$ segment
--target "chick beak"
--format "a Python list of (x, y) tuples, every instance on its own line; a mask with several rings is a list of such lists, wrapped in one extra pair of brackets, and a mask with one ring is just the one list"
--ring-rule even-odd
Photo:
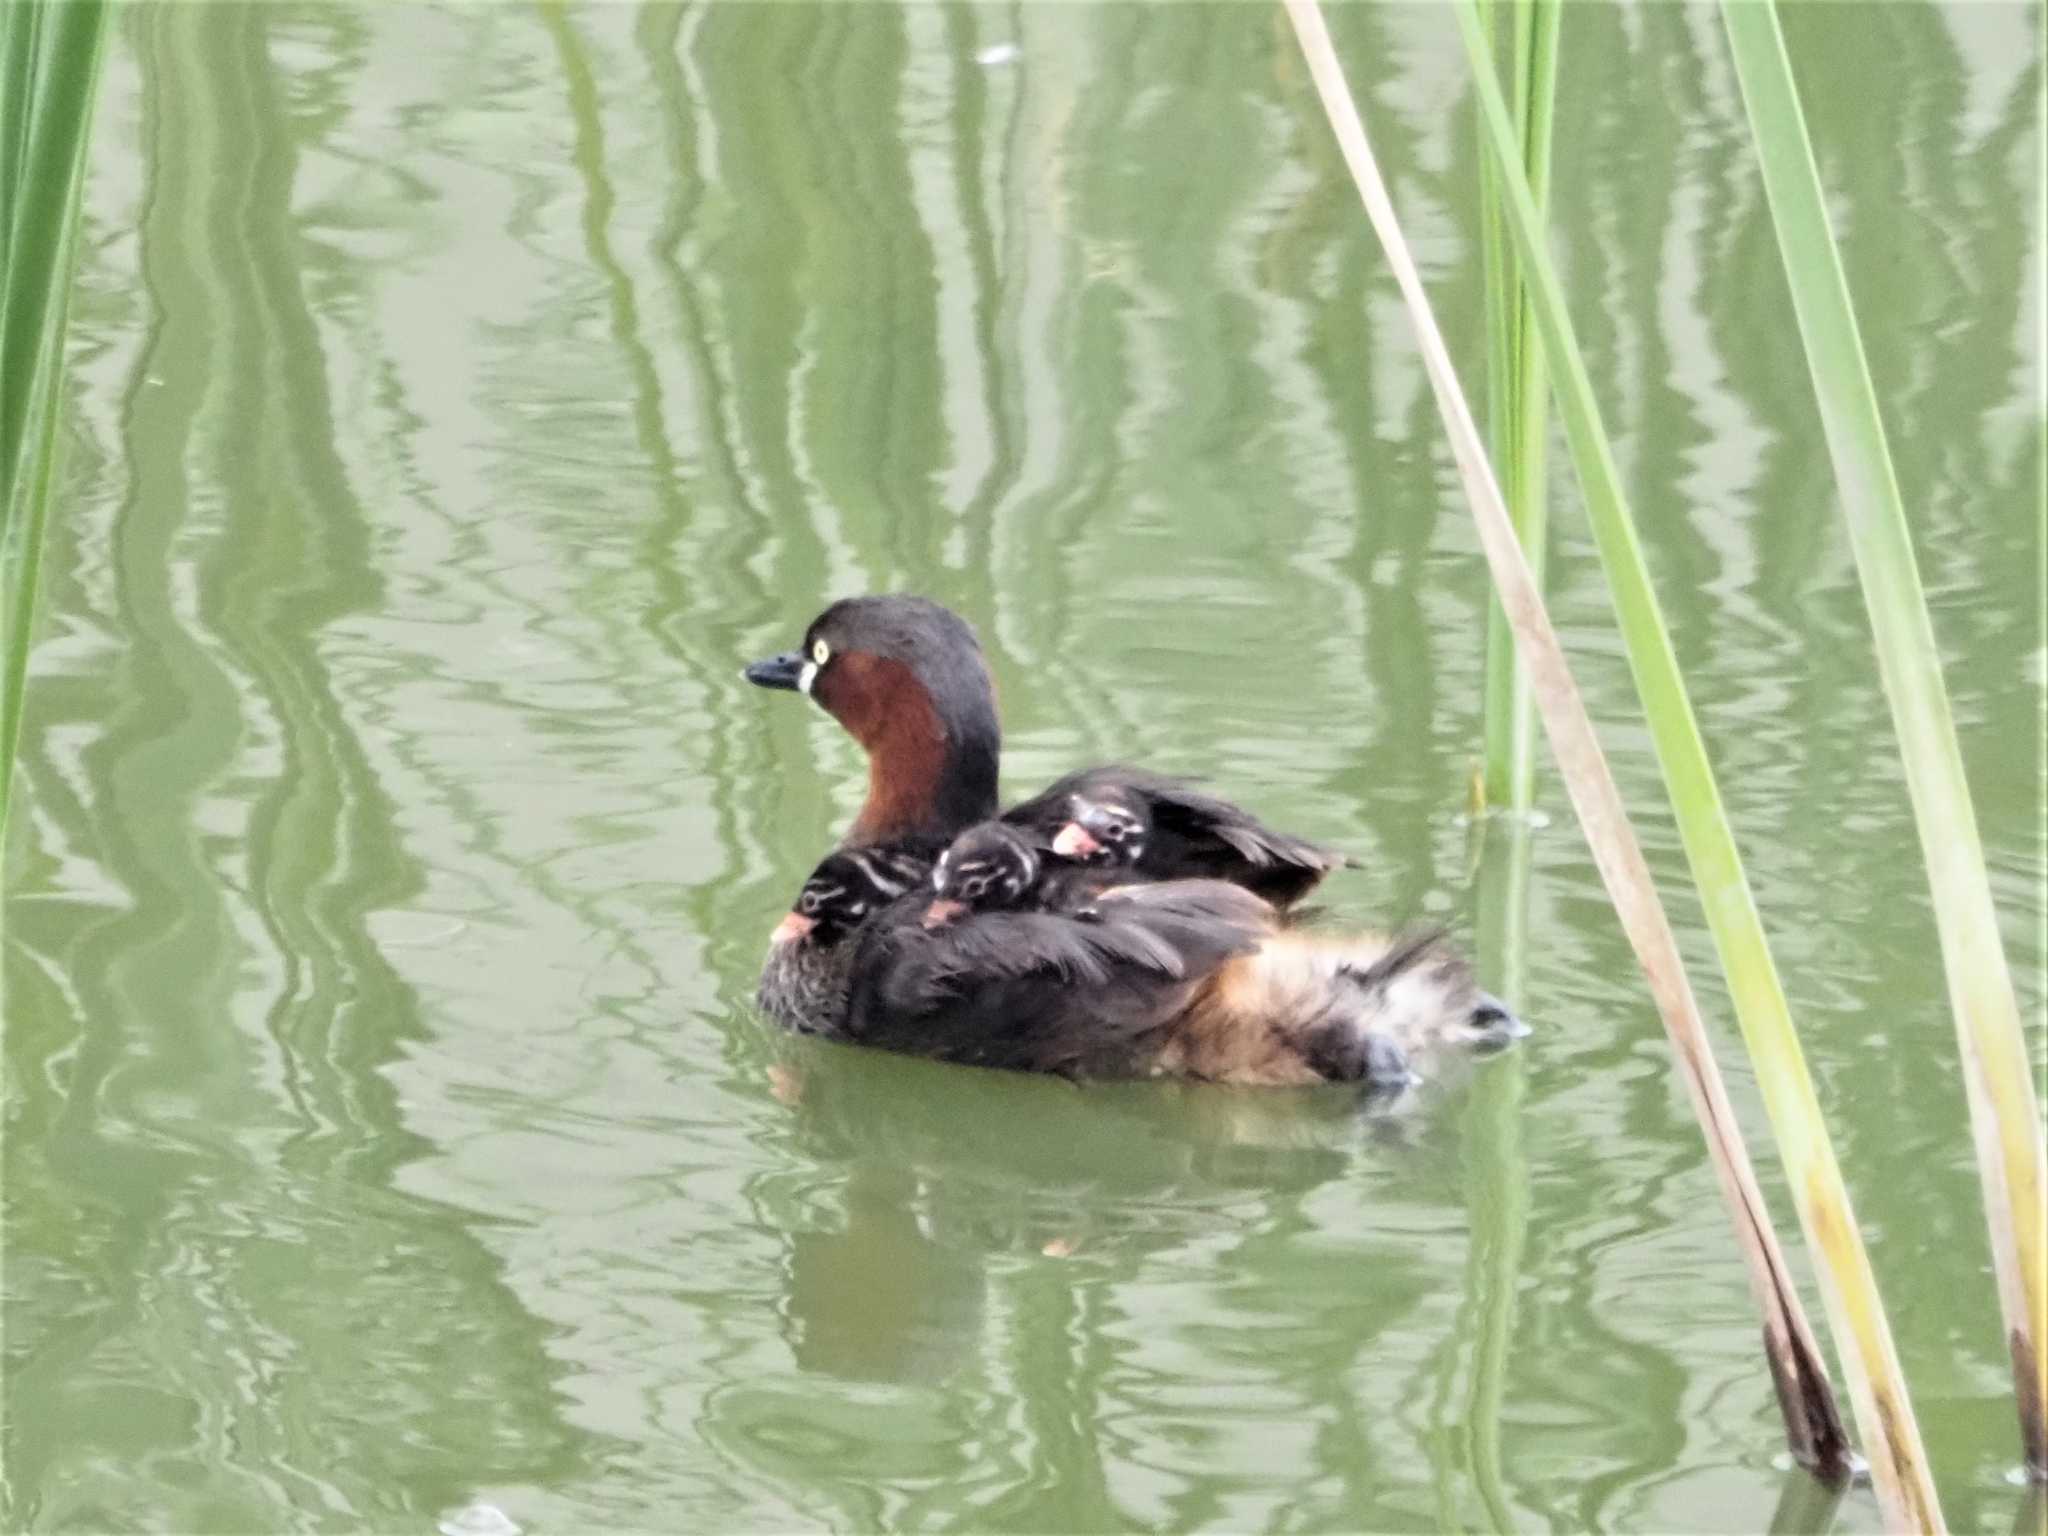
[(1103, 845), (1078, 822), (1070, 821), (1061, 827), (1051, 844), (1052, 851), (1060, 857), (1076, 860), (1089, 858), (1102, 851)]
[(934, 929), (950, 924), (968, 911), (965, 903), (950, 899), (938, 899), (930, 904), (922, 918), (922, 926), (926, 929)]
[(816, 926), (816, 919), (793, 910), (780, 921), (771, 936), (771, 945), (777, 947), (797, 942), (807, 937)]

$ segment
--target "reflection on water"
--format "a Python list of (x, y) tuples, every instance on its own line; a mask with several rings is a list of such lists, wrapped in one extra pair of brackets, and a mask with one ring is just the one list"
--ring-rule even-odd
[[(1784, 1474), (1745, 1281), (1657, 1026), (1554, 784), (1547, 828), (1474, 839), (1456, 814), (1477, 728), (1484, 581), (1405, 327), (1276, 13), (1256, 7), (132, 7), (121, 14), (89, 170), (63, 500), (54, 523), (8, 879), (6, 1503), (24, 1528), (593, 1527), (1874, 1529), (1866, 1492), (1830, 1511)], [(1558, 129), (1557, 241), (1672, 623), (1853, 1180), (1955, 1527), (2024, 1523), (2003, 1360), (1925, 887), (1781, 277), (1712, 7), (1571, 8)], [(1003, 693), (1012, 791), (1107, 756), (1203, 771), (1268, 815), (1361, 856), (1331, 895), (1341, 913), (1457, 923), (1538, 1035), (1383, 1118), (1334, 1095), (1019, 1081), (782, 1039), (747, 1004), (765, 932), (859, 793), (856, 750), (803, 706), (746, 689), (737, 662), (788, 639), (831, 594), (929, 590), (979, 624)], [(1932, 593), (2016, 970), (2041, 1018), (2038, 637), (2040, 14), (1975, 5), (1803, 9), (1787, 18)], [(1478, 357), (1470, 116), (1448, 13), (1388, 5), (1332, 15), (1460, 355)], [(1555, 610), (1631, 798), (1653, 804), (1655, 778), (1561, 458)], [(1664, 817), (1642, 827), (1703, 983), (1714, 973)]]

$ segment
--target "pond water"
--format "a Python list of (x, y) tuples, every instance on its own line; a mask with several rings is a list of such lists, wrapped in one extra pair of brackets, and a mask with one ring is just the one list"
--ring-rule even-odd
[[(858, 751), (816, 710), (738, 678), (835, 594), (912, 588), (973, 618), (1002, 688), (1010, 794), (1105, 757), (1198, 772), (1276, 821), (1360, 856), (1328, 892), (1341, 917), (1473, 926), (1517, 856), (1513, 829), (1463, 819), (1478, 731), (1486, 580), (1404, 317), (1273, 7), (154, 7), (115, 11), (89, 170), (59, 484), (7, 872), (6, 1485), (10, 1529), (1637, 1530), (1876, 1529), (1867, 1490), (1830, 1510), (1785, 1463), (1743, 1271), (1656, 1017), (1553, 777), (1529, 837), (1526, 942), (1481, 957), (1537, 1028), (1523, 1047), (1367, 1119), (1345, 1097), (1031, 1081), (792, 1042), (749, 1005), (767, 931), (859, 798)], [(1658, 580), (1877, 1265), (1953, 1526), (2029, 1526), (1956, 1057), (1917, 846), (1787, 295), (1714, 9), (1570, 7), (1558, 114), (1556, 242)], [(2025, 1015), (2041, 1049), (2041, 11), (1967, 3), (1793, 8), (1788, 25), (1917, 536)], [(1450, 12), (1345, 6), (1337, 35), (1453, 343), (1475, 382), (1480, 352), (1472, 113)], [(1556, 475), (1555, 612), (1670, 901), (1774, 1202), (1806, 1266), (1667, 815), (1567, 466)]]

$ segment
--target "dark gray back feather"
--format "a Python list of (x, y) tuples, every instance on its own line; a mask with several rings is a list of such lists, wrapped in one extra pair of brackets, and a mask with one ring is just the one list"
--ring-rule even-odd
[(1190, 881), (1180, 892), (1144, 901), (1106, 900), (1084, 914), (985, 912), (933, 931), (913, 924), (877, 924), (860, 940), (848, 1013), (848, 1035), (867, 1045), (978, 1065), (1084, 1076), (1128, 1076), (1142, 1073), (1200, 982), (1230, 958), (1256, 948), (1271, 910), (1239, 890)]

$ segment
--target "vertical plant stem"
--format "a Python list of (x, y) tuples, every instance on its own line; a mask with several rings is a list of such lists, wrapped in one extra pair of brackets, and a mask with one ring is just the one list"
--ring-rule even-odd
[[(1541, 343), (1528, 312), (1527, 285), (1501, 221), (1499, 175), (1490, 158), (1482, 155), (1480, 225), (1486, 292), (1488, 348), (1488, 441), (1517, 535), (1540, 585), (1543, 579), (1547, 522), (1545, 454), (1548, 426), (1548, 392)], [(1541, 209), (1547, 200), (1561, 0), (1482, 0), (1481, 17), (1491, 56), (1499, 53), (1494, 19), (1505, 6), (1511, 17), (1510, 75), (1525, 172)], [(1484, 788), (1487, 804), (1526, 814), (1532, 804), (1534, 769), (1534, 708), (1503, 610), (1496, 598), (1489, 603), (1485, 680)]]
[(1563, 419), (1631, 666), (1683, 842), (1817, 1270), (1876, 1486), (1890, 1526), (1916, 1530), (1940, 1529), (1942, 1517), (1890, 1329), (1787, 1003), (1661, 614), (1546, 242), (1544, 226), (1515, 158), (1515, 136), (1469, 0), (1458, 0), (1455, 13), (1471, 59), (1492, 150), (1502, 164), (1508, 219), (1530, 283)]
[(20, 484), (20, 455), (34, 434), (29, 419), (42, 357), (61, 328), (74, 209), (97, 65), (103, 8), (98, 0), (31, 0), (7, 6), (5, 80), (11, 98), (0, 112), (0, 127), (17, 139), (0, 146), (0, 162), (12, 167), (6, 183), (5, 263), (0, 268), (0, 359), (5, 361), (7, 385), (0, 395), (0, 487)]
[(2002, 1308), (2013, 1363), (2024, 1458), (2036, 1480), (2048, 1473), (2048, 1214), (2040, 1113), (1957, 737), (1901, 496), (1774, 3), (1764, 0), (1724, 1), (1722, 10), (1838, 484), (1925, 859), (1955, 1024)]
[[(1515, 429), (1520, 374), (1517, 355), (1520, 286), (1500, 209), (1499, 174), (1491, 157), (1480, 153), (1478, 228), (1482, 267), (1486, 351), (1485, 394), (1488, 449), (1513, 512), (1515, 451), (1519, 435)], [(1483, 693), (1483, 756), (1480, 780), (1473, 797), (1475, 809), (1513, 809), (1515, 726), (1527, 701), (1527, 684), (1498, 595), (1488, 597)], [(1478, 13), (1489, 58), (1500, 54), (1498, 16), (1516, 0), (1480, 0)]]
[[(1542, 344), (1530, 311), (1529, 286), (1518, 257), (1516, 291), (1517, 355), (1515, 484), (1509, 499), (1510, 513), (1540, 589), (1545, 579), (1548, 516), (1546, 454), (1550, 418), (1548, 381)], [(1538, 209), (1546, 213), (1551, 173), (1553, 112), (1563, 0), (1529, 0), (1516, 6), (1516, 44), (1517, 120), (1521, 130), (1526, 171)], [(1510, 807), (1524, 813), (1532, 804), (1536, 730), (1532, 701), (1523, 688), (1512, 720)]]
[[(1671, 930), (1612, 776), (1510, 520), (1315, 0), (1284, 0), (1325, 111), (1417, 331), (1419, 348), (1502, 604), (1514, 633), (1553, 752), (1595, 862), (1650, 985), (1723, 1190), (1765, 1319), (1766, 1351), (1795, 1456), (1824, 1475), (1839, 1479), (1848, 1471), (1846, 1444), (1824, 1368), (1758, 1188)], [(1460, 9), (1488, 99), (1487, 120), (1497, 146), (1510, 153), (1514, 141), (1472, 17)], [(1547, 274), (1547, 258), (1541, 244), (1517, 235), (1533, 273)], [(1559, 339), (1545, 323), (1545, 338), (1555, 356)], [(1528, 201), (1518, 172), (1507, 181)], [(1552, 298), (1553, 274), (1537, 293)]]
[(43, 531), (52, 480), (58, 388), (78, 202), (105, 12), (98, 0), (14, 0), (0, 19), (0, 164), (0, 237), (5, 243), (0, 268), (0, 530), (0, 641), (5, 647), (0, 673), (0, 835), (6, 825)]
[[(9, 5), (0, 10), (0, 249), (13, 250), (13, 212), (19, 205), (29, 137), (28, 130), (31, 84), (41, 13), (36, 5)], [(0, 343), (0, 390), (7, 387), (5, 343)], [(0, 260), (0, 292), (4, 292), (11, 259)]]
[[(1501, 1457), (1501, 1413), (1528, 1217), (1528, 1184), (1518, 1134), (1525, 1065), (1516, 1058), (1492, 1066), (1471, 1100), (1473, 1272), (1479, 1313), (1467, 1424), (1472, 1475), (1493, 1530), (1506, 1533), (1515, 1527)], [(1505, 610), (1497, 596), (1489, 596), (1486, 634), (1483, 791), (1487, 805), (1512, 814), (1479, 824), (1482, 869), (1477, 920), (1479, 960), (1491, 985), (1517, 1007), (1524, 991), (1535, 754), (1534, 700)], [(1544, 585), (1547, 512), (1544, 459), (1549, 403), (1540, 347), (1529, 320), (1524, 282), (1501, 218), (1498, 174), (1490, 157), (1481, 153), (1479, 218), (1486, 293), (1488, 442), (1492, 461), (1501, 473), (1509, 517), (1539, 593)], [(1551, 109), (1561, 0), (1480, 0), (1491, 54), (1499, 56), (1498, 19), (1506, 9), (1525, 167), (1541, 200), (1549, 182)]]

